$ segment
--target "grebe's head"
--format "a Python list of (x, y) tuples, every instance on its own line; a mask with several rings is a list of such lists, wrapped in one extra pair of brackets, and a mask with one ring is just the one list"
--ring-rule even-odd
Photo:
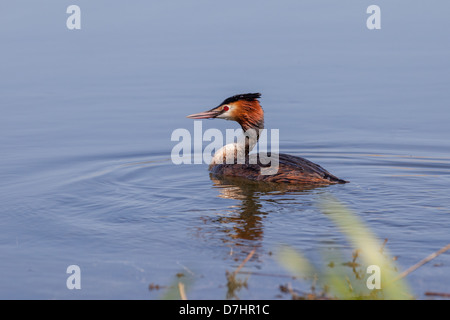
[(203, 119), (216, 118), (237, 121), (241, 126), (244, 131), (251, 129), (263, 129), (264, 125), (264, 114), (261, 106), (258, 100), (262, 95), (259, 93), (248, 93), (244, 94), (235, 95), (224, 100), (219, 106), (207, 111), (187, 116), (187, 118), (196, 119)]

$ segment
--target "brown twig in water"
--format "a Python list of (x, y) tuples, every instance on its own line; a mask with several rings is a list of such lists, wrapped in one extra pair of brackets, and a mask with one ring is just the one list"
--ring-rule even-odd
[(256, 248), (254, 248), (243, 261), (239, 266), (233, 273), (236, 275), (245, 264), (246, 263), (249, 261), (254, 254), (256, 250)]
[(184, 284), (182, 282), (178, 282), (178, 287), (181, 299), (183, 300), (187, 300), (187, 297), (185, 293)]
[(383, 252), (388, 241), (388, 240), (389, 239), (385, 238), (383, 243), (380, 249), (380, 253), (384, 253)]
[(236, 295), (236, 291), (238, 291), (243, 287), (247, 288), (247, 280), (243, 280), (243, 281), (236, 278), (236, 276), (242, 268), (251, 258), (254, 254), (256, 250), (256, 248), (254, 248), (237, 268), (236, 270), (231, 273), (230, 274), (227, 270), (226, 272), (227, 282), (227, 289), (228, 287), (227, 295), (227, 299), (235, 298), (239, 298)]
[(393, 280), (395, 281), (405, 277), (406, 276), (417, 269), (423, 265), (427, 263), (441, 254), (450, 249), (450, 243), (439, 250), (431, 254), (427, 257), (420, 261), (403, 272), (398, 276)]
[(450, 298), (450, 293), (446, 293), (432, 292), (425, 292), (425, 295), (428, 296), (436, 296)]

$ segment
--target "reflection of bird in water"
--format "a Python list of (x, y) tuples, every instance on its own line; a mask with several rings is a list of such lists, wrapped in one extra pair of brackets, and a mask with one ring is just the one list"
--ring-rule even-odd
[[(210, 173), (210, 179), (214, 182), (214, 186), (225, 188), (226, 191), (222, 192), (220, 197), (227, 198), (239, 199), (236, 192), (247, 194), (253, 194), (258, 200), (260, 195), (275, 194), (296, 194), (305, 192), (326, 186), (322, 185), (313, 184), (283, 184), (268, 182), (261, 182), (250, 181), (242, 177), (226, 176), (217, 175), (213, 173)], [(231, 195), (228, 198), (227, 193)]]
[(264, 218), (268, 213), (263, 210), (263, 205), (261, 201), (261, 197), (267, 195), (284, 195), (289, 194), (293, 195), (306, 192), (319, 187), (317, 184), (313, 185), (294, 185), (271, 183), (250, 181), (240, 177), (227, 177), (210, 174), (210, 177), (213, 182), (215, 187), (219, 189), (219, 197), (227, 199), (240, 200), (240, 205), (232, 207), (233, 214), (228, 214), (224, 216), (217, 216), (211, 222), (217, 222), (221, 224), (217, 225), (226, 235), (222, 240), (226, 243), (230, 243), (236, 248), (235, 246), (260, 247), (263, 238), (264, 230)]
[[(268, 214), (264, 209), (262, 197), (270, 195), (270, 203), (276, 202), (276, 195), (286, 195), (291, 194), (293, 200), (298, 194), (322, 187), (318, 185), (292, 185), (251, 181), (240, 177), (217, 176), (210, 174), (213, 186), (219, 190), (219, 197), (226, 199), (238, 200), (240, 204), (230, 206), (217, 214), (202, 217), (203, 224), (197, 224), (196, 229), (200, 237), (207, 236), (209, 242), (215, 239), (231, 249), (225, 256), (239, 263), (233, 273), (227, 271), (227, 299), (237, 298), (237, 293), (247, 282), (239, 280), (236, 275), (244, 264), (253, 263), (258, 267), (260, 263), (261, 251), (263, 251), (264, 221)], [(283, 196), (282, 203), (290, 197)]]
[[(265, 174), (263, 170), (267, 171), (268, 165), (273, 157), (260, 154), (253, 156), (249, 153), (256, 144), (260, 135), (260, 130), (264, 129), (264, 113), (258, 100), (262, 96), (258, 93), (249, 93), (236, 95), (226, 99), (217, 107), (205, 112), (189, 115), (188, 118), (195, 119), (200, 119), (219, 118), (238, 122), (242, 128), (245, 134), (245, 138), (241, 142), (229, 144), (217, 151), (210, 165), (210, 171), (217, 175), (228, 176), (243, 177), (249, 180), (293, 184), (327, 184), (346, 183), (347, 181), (338, 178), (327, 171), (320, 166), (306, 159), (300, 157), (284, 154), (279, 154), (277, 158), (276, 170), (270, 174)], [(234, 155), (234, 159), (228, 159), (229, 155)], [(254, 163), (248, 160), (257, 158)], [(244, 156), (245, 159), (240, 159), (239, 154)]]
[(235, 244), (241, 244), (247, 240), (256, 241), (262, 240), (263, 230), (263, 226), (262, 222), (263, 216), (267, 214), (261, 211), (262, 207), (258, 195), (249, 189), (243, 189), (241, 185), (231, 184), (223, 180), (215, 179), (211, 174), (211, 178), (215, 186), (220, 188), (220, 193), (219, 197), (229, 199), (240, 200), (241, 204), (233, 210), (236, 214), (219, 217), (220, 223), (232, 224), (232, 230), (228, 230), (228, 235)]

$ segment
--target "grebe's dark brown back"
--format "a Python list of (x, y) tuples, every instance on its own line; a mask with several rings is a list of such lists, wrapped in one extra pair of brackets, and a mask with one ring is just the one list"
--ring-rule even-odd
[[(254, 181), (261, 181), (278, 183), (299, 184), (327, 184), (346, 183), (347, 181), (341, 179), (331, 174), (320, 166), (304, 158), (285, 154), (278, 154), (278, 164), (276, 172), (272, 174), (262, 174), (262, 170), (268, 166), (266, 157), (270, 157), (270, 154), (266, 156), (262, 154), (253, 155), (249, 153), (259, 138), (259, 130), (264, 129), (264, 112), (258, 100), (261, 95), (258, 93), (248, 93), (233, 96), (224, 100), (219, 106), (207, 111), (195, 114), (189, 115), (188, 118), (195, 119), (202, 119), (217, 118), (235, 121), (239, 123), (245, 133), (252, 131), (256, 132), (253, 139), (247, 137), (242, 144), (236, 143), (227, 145), (216, 152), (209, 167), (210, 171), (215, 175), (220, 176), (240, 177)], [(245, 156), (245, 162), (231, 161), (225, 159), (225, 155), (233, 154), (236, 161), (238, 152), (242, 152)], [(250, 158), (255, 161), (249, 161)]]

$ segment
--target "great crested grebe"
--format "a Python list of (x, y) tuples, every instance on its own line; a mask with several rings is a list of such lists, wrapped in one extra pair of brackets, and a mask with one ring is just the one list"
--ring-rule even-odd
[[(261, 181), (278, 183), (299, 184), (334, 184), (347, 182), (331, 174), (320, 166), (306, 159), (300, 157), (284, 154), (278, 154), (277, 161), (277, 170), (272, 174), (263, 174), (264, 169), (268, 167), (267, 160), (263, 161), (267, 156), (260, 154), (255, 155), (257, 161), (250, 161), (251, 156), (250, 152), (256, 144), (259, 138), (260, 130), (264, 129), (264, 112), (258, 100), (262, 95), (259, 93), (247, 93), (233, 96), (226, 99), (218, 106), (208, 111), (190, 115), (186, 118), (195, 119), (205, 119), (216, 118), (235, 121), (239, 123), (246, 137), (240, 142), (226, 145), (216, 152), (208, 169), (214, 174), (220, 176), (240, 177), (254, 181)], [(240, 151), (245, 155), (245, 159), (243, 163), (236, 160)], [(229, 162), (228, 155), (233, 154), (234, 161)], [(250, 132), (256, 132), (256, 134), (247, 134)]]

